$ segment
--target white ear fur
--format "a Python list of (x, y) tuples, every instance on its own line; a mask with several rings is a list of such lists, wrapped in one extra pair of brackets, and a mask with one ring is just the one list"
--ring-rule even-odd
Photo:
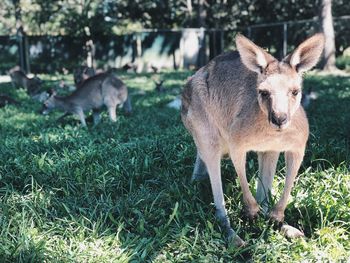
[(266, 68), (268, 64), (269, 61), (271, 60), (272, 56), (270, 55), (261, 48), (248, 39), (239, 33), (236, 37), (236, 46), (239, 53), (242, 61), (245, 66), (249, 69), (258, 73), (262, 73), (262, 70)]
[(324, 40), (324, 35), (319, 33), (309, 38), (300, 44), (289, 56), (289, 64), (299, 72), (301, 73), (309, 70), (316, 65), (323, 51), (325, 39)]

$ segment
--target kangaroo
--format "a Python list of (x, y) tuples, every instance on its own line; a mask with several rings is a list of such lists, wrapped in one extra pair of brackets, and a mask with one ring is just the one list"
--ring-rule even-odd
[(16, 100), (7, 95), (3, 94), (0, 93), (0, 108), (4, 107), (9, 104), (18, 105), (20, 105), (20, 103)]
[(80, 85), (81, 85), (83, 81), (91, 77), (96, 75), (96, 73), (95, 69), (90, 67), (84, 66), (80, 66), (75, 69), (73, 74), (74, 82), (78, 89)]
[(165, 80), (161, 80), (157, 81), (158, 80), (153, 80), (155, 84), (155, 90), (159, 93), (164, 92), (165, 90), (163, 86), (163, 84)]
[[(90, 67), (84, 66), (80, 66), (75, 70), (73, 74), (74, 80), (75, 86), (76, 84), (76, 89), (79, 89), (87, 79), (96, 75), (97, 74), (99, 74), (104, 73), (99, 69), (95, 70), (95, 69)], [(128, 116), (132, 114), (132, 107), (130, 95), (128, 94), (126, 101), (123, 104), (123, 108), (125, 112)], [(111, 74), (111, 72), (107, 72), (105, 73)]]
[(37, 77), (32, 78), (28, 78), (24, 72), (20, 69), (16, 67), (8, 72), (11, 78), (12, 83), (14, 87), (24, 87), (29, 95), (33, 95), (37, 93), (41, 88), (41, 80)]
[[(181, 119), (193, 138), (198, 151), (193, 172), (192, 180), (197, 180), (209, 176), (216, 209), (216, 216), (229, 241), (238, 246), (242, 246), (246, 244), (231, 227), (226, 211), (221, 179), (220, 162), (223, 155), (228, 154), (235, 168), (243, 194), (243, 199), (248, 215), (252, 218), (258, 215), (260, 205), (263, 213), (267, 215), (270, 202), (269, 195), (280, 152), (284, 152), (287, 169), (284, 189), (280, 199), (269, 214), (270, 218), (281, 223), (284, 219), (284, 214), (294, 181), (302, 161), (309, 132), (308, 122), (305, 112), (300, 105), (302, 82), (302, 74), (316, 65), (323, 50), (325, 37), (321, 34), (317, 34), (303, 42), (289, 55), (280, 61), (239, 33), (236, 37), (237, 52), (232, 51), (218, 56), (196, 72), (186, 84), (182, 94)], [(246, 154), (251, 151), (258, 152), (259, 178), (256, 195), (256, 199), (252, 196), (246, 176)], [(286, 231), (290, 237), (303, 235), (299, 230), (291, 231)]]
[(59, 97), (54, 90), (51, 95), (44, 103), (44, 107), (43, 114), (48, 114), (52, 109), (57, 108), (65, 111), (65, 115), (61, 116), (60, 118), (70, 114), (77, 114), (83, 127), (86, 127), (84, 111), (93, 110), (93, 119), (95, 126), (100, 120), (100, 111), (102, 106), (106, 106), (109, 112), (109, 116), (112, 122), (116, 122), (116, 109), (118, 105), (122, 104), (127, 100), (128, 94), (127, 87), (121, 80), (110, 74), (103, 73), (92, 77), (84, 81), (80, 88), (75, 91), (70, 95), (65, 97)]

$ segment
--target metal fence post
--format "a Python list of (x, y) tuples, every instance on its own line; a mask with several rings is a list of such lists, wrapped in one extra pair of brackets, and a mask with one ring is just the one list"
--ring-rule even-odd
[(287, 54), (287, 23), (283, 23), (283, 56), (284, 58)]
[(136, 33), (136, 59), (137, 71), (138, 73), (142, 71), (143, 67), (142, 58), (142, 34), (143, 33), (140, 32)]
[(251, 36), (251, 28), (252, 27), (248, 26), (247, 31), (248, 31), (247, 34), (249, 36), (247, 36), (250, 40)]
[(25, 69), (27, 74), (30, 73), (31, 73), (30, 64), (29, 50), (28, 37), (25, 33), (23, 36), (23, 47), (24, 61)]
[(23, 71), (27, 73), (26, 61), (25, 40), (25, 35), (22, 27), (19, 27), (17, 31), (17, 39), (18, 47), (19, 61), (20, 67)]
[(220, 50), (219, 54), (223, 53), (225, 47), (224, 44), (224, 32), (221, 28), (220, 33)]

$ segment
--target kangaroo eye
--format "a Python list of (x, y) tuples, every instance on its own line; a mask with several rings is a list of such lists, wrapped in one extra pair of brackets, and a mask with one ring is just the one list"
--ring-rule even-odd
[(270, 97), (268, 96), (270, 95), (269, 91), (265, 90), (259, 90), (259, 94), (264, 98)]
[(299, 94), (299, 90), (293, 90), (292, 93), (293, 96), (297, 96)]

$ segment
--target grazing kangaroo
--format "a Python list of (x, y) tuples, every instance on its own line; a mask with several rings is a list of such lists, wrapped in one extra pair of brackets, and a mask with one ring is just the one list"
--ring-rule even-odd
[(84, 111), (93, 110), (93, 116), (94, 124), (97, 124), (100, 120), (100, 111), (102, 106), (106, 106), (108, 109), (110, 119), (114, 122), (116, 121), (116, 110), (117, 106), (124, 103), (127, 99), (128, 92), (125, 84), (120, 80), (111, 74), (102, 73), (95, 76), (91, 77), (83, 82), (80, 88), (75, 91), (70, 95), (65, 97), (58, 97), (55, 91), (44, 103), (44, 107), (43, 114), (48, 114), (53, 108), (58, 108), (66, 112), (61, 118), (70, 114), (76, 114), (79, 116), (82, 126), (86, 126)]
[[(270, 212), (270, 217), (277, 222), (282, 222), (284, 218), (284, 213), (293, 184), (302, 161), (309, 132), (308, 122), (304, 110), (300, 105), (301, 97), (302, 73), (316, 65), (324, 47), (324, 35), (316, 34), (299, 45), (294, 51), (281, 61), (277, 61), (274, 57), (242, 35), (236, 35), (236, 44), (238, 52), (228, 52), (215, 58), (195, 73), (186, 84), (182, 96), (182, 106), (181, 115), (183, 123), (192, 135), (197, 148), (197, 155), (192, 178), (194, 180), (209, 176), (216, 209), (216, 216), (226, 233), (228, 239), (238, 246), (246, 244), (231, 227), (226, 211), (221, 179), (220, 162), (223, 155), (228, 154), (233, 162), (243, 193), (243, 198), (248, 214), (251, 218), (257, 216), (259, 209), (259, 203), (264, 214), (267, 214), (270, 202), (269, 197), (280, 151), (284, 152), (287, 169), (284, 189), (281, 198)], [(251, 193), (246, 176), (246, 154), (251, 151), (258, 152), (259, 172), (259, 177), (256, 200)], [(303, 234), (295, 228), (295, 231), (286, 231), (290, 237)]]
[[(78, 89), (82, 86), (85, 81), (91, 77), (96, 76), (94, 75), (104, 73), (100, 71), (102, 70), (96, 70), (93, 68), (85, 66), (80, 66), (74, 71), (73, 75), (75, 84), (77, 89)], [(123, 108), (125, 112), (127, 115), (131, 115), (132, 113), (132, 106), (131, 101), (129, 93), (126, 100), (123, 104)], [(108, 74), (112, 74), (111, 72), (107, 72)]]
[(11, 78), (12, 83), (14, 87), (24, 87), (29, 95), (33, 95), (37, 93), (41, 88), (41, 80), (37, 77), (32, 78), (28, 78), (24, 72), (17, 67), (16, 67), (8, 72)]

